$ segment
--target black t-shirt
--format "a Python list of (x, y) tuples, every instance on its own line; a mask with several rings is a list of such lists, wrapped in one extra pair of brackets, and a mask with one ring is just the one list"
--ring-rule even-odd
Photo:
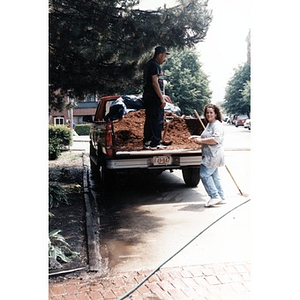
[(148, 61), (148, 62), (145, 69), (144, 76), (144, 84), (145, 82), (144, 88), (144, 92), (143, 97), (146, 98), (151, 98), (155, 97), (158, 98), (158, 96), (154, 89), (152, 82), (152, 76), (154, 75), (158, 75), (158, 82), (161, 90), (163, 93), (163, 73), (161, 67), (157, 61), (153, 58)]

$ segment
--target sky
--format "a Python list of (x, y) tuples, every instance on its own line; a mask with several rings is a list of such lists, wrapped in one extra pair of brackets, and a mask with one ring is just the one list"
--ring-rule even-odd
[[(213, 92), (212, 97), (212, 103), (218, 103), (223, 101), (225, 93), (225, 88), (229, 80), (232, 76), (235, 68), (247, 61), (247, 45), (246, 40), (250, 27), (250, 0), (208, 0), (208, 7), (213, 10), (213, 18), (204, 41), (196, 45), (196, 48), (199, 53), (204, 72), (209, 76), (210, 84), (210, 88)], [(155, 9), (162, 6), (166, 3), (167, 7), (171, 7), (177, 4), (176, 0), (140, 0), (140, 8), (145, 9)]]

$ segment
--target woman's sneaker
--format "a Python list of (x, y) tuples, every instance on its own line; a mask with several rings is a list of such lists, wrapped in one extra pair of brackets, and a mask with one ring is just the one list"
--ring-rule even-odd
[(216, 198), (211, 198), (205, 205), (205, 207), (209, 207), (219, 203), (223, 200), (219, 197), (214, 197)]

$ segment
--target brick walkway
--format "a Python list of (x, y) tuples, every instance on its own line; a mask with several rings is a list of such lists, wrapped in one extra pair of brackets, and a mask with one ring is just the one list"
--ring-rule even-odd
[[(132, 294), (126, 299), (173, 299), (184, 300), (182, 299), (209, 300), (245, 300), (250, 299), (250, 282), (251, 266), (250, 262), (242, 262), (238, 263), (232, 263), (210, 264), (195, 266), (168, 268), (163, 268), (156, 273)], [(49, 299), (52, 300), (64, 299), (69, 300), (76, 300), (87, 299), (91, 300), (106, 299), (118, 299), (129, 291), (137, 284), (145, 278), (152, 270), (138, 271), (127, 273), (121, 273), (115, 276), (101, 277), (94, 275), (88, 275), (83, 279), (72, 279), (57, 283), (51, 283), (49, 286)]]

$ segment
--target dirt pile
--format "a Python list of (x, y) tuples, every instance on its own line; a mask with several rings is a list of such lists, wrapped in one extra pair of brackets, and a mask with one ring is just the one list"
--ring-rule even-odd
[[(137, 111), (128, 113), (120, 120), (116, 121), (113, 125), (114, 127), (115, 139), (117, 147), (116, 146), (117, 150), (128, 150), (126, 151), (135, 150), (143, 150), (143, 131), (145, 119), (145, 111), (146, 110), (142, 109)], [(191, 135), (184, 119), (172, 113), (166, 113), (167, 119), (172, 119), (168, 124), (165, 120), (164, 130), (166, 130), (165, 137), (164, 141), (172, 141), (172, 144), (166, 148), (170, 150), (181, 149), (199, 149), (199, 145), (193, 142), (188, 139)]]

